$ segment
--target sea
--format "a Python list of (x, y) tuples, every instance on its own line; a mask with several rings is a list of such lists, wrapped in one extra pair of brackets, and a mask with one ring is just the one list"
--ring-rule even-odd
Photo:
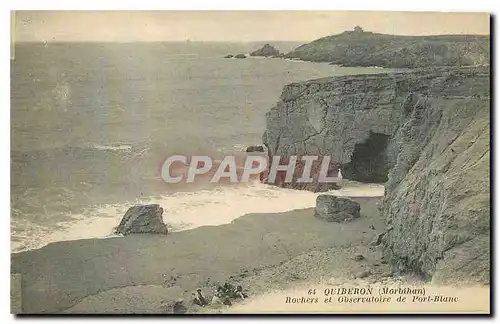
[[(11, 252), (17, 252), (39, 248), (53, 242), (90, 238), (109, 238), (127, 209), (135, 204), (158, 203), (164, 208), (164, 219), (171, 231), (181, 231), (203, 226), (215, 226), (228, 223), (247, 213), (273, 213), (315, 206), (316, 193), (274, 187), (257, 182), (219, 185), (205, 182), (166, 184), (160, 177), (161, 163), (168, 157), (175, 154), (189, 155), (200, 154), (218, 158), (231, 154), (242, 154), (248, 145), (260, 144), (266, 126), (265, 114), (278, 100), (283, 87), (288, 83), (330, 76), (386, 72), (380, 68), (339, 67), (327, 64), (271, 58), (226, 59), (227, 54), (248, 53), (261, 47), (264, 43), (139, 42), (135, 43), (17, 43), (11, 64)], [(381, 186), (355, 184), (335, 192), (339, 195), (380, 195)], [(273, 42), (280, 51), (287, 52), (302, 43)]]

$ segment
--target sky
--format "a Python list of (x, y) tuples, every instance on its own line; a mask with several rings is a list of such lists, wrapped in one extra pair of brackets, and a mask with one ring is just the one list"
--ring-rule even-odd
[(402, 12), (320, 11), (17, 11), (13, 16), (13, 38), (16, 42), (37, 41), (67, 41), (82, 42), (97, 41), (110, 42), (159, 41), (239, 41), (245, 42), (266, 40), (275, 41), (311, 41), (318, 38), (351, 30), (357, 25), (368, 31), (400, 35), (472, 34), (489, 34), (489, 15), (485, 13)]

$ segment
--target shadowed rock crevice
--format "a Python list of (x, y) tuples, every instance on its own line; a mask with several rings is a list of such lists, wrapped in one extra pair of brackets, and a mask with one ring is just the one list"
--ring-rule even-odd
[(386, 157), (386, 150), (391, 136), (385, 134), (370, 132), (368, 138), (363, 142), (355, 145), (351, 160), (351, 161), (343, 166), (343, 174), (344, 178), (362, 182), (375, 183), (383, 183), (387, 181), (387, 176), (389, 169)]

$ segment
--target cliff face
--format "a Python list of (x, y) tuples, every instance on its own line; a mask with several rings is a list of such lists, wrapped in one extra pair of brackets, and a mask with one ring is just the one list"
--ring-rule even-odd
[(462, 68), (458, 69), (440, 69), (406, 73), (337, 77), (292, 84), (285, 88), (278, 103), (267, 115), (267, 129), (263, 137), (272, 154), (287, 157), (291, 155), (328, 155), (343, 165), (344, 177), (365, 182), (386, 182), (386, 193), (380, 208), (387, 221), (385, 252), (396, 271), (418, 273), (437, 282), (459, 281), (489, 282), (490, 198), (489, 178), (490, 174), (489, 111), (489, 71), (485, 68)]
[[(385, 168), (385, 158), (379, 159), (379, 164), (367, 165), (366, 161), (374, 161), (369, 154), (355, 163), (348, 164), (356, 147), (360, 147), (367, 141), (372, 140), (376, 137), (389, 136), (394, 133), (403, 117), (402, 110), (393, 108), (402, 104), (408, 93), (398, 93), (396, 80), (400, 76), (383, 74), (385, 75), (368, 75), (328, 78), (300, 83), (296, 83), (286, 86), (277, 105), (267, 113), (267, 128), (262, 140), (267, 144), (272, 155), (278, 155), (288, 157), (292, 155), (330, 155), (332, 164), (340, 163), (347, 166), (343, 168), (344, 177), (356, 180), (372, 181), (372, 169)], [(372, 155), (379, 155), (379, 151), (374, 151)]]
[(298, 58), (308, 61), (329, 62), (345, 66), (376, 66), (398, 68), (409, 68), (433, 66), (466, 66), (482, 64), (489, 64), (490, 56), (490, 43), (489, 36), (467, 35), (412, 36), (401, 36), (380, 34), (368, 32), (347, 31), (338, 35), (328, 36), (303, 45), (284, 55), (289, 58)]
[(397, 152), (395, 163), (390, 172), (381, 212), (385, 215), (388, 226), (386, 252), (396, 270), (404, 272), (410, 271), (420, 273), (438, 283), (469, 282), (489, 283), (490, 255), (490, 122), (489, 73), (473, 71), (454, 73), (444, 79), (425, 80), (432, 93), (415, 93), (407, 107), (409, 113), (393, 137), (393, 152)]

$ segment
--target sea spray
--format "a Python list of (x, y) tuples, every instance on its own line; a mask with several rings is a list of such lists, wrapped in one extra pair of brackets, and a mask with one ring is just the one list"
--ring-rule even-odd
[[(188, 230), (203, 226), (216, 226), (230, 223), (235, 219), (246, 214), (257, 213), (276, 213), (314, 207), (318, 193), (283, 188), (264, 184), (256, 181), (245, 184), (226, 186), (221, 186), (208, 190), (201, 190), (189, 192), (179, 192), (157, 197), (146, 197), (138, 200), (88, 209), (80, 214), (71, 215), (68, 221), (60, 222), (57, 227), (52, 227), (37, 225), (25, 220), (13, 219), (12, 228), (13, 228), (11, 250), (17, 252), (40, 248), (50, 243), (54, 242), (93, 238), (105, 238), (114, 236), (113, 231), (118, 224), (128, 208), (136, 204), (160, 204), (165, 210), (163, 217), (171, 232)], [(384, 191), (383, 185), (373, 184), (363, 184), (355, 182), (346, 182), (342, 189), (328, 191), (329, 194), (340, 196), (374, 197), (383, 195)]]

